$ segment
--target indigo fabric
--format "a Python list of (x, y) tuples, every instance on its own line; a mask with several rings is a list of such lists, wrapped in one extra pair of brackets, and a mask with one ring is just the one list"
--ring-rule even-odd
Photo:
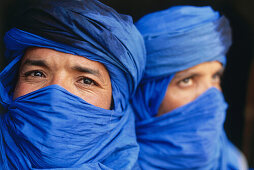
[(132, 100), (132, 103), (136, 118), (136, 129), (137, 139), (140, 146), (139, 162), (141, 169), (149, 170), (158, 169), (169, 169), (232, 170), (245, 169), (244, 157), (241, 154), (230, 142), (227, 138), (223, 128), (226, 112), (227, 105), (221, 92), (215, 88), (210, 88), (193, 101), (187, 104), (177, 108), (161, 116), (156, 117), (161, 103), (165, 95), (168, 85), (176, 73), (207, 61), (219, 61), (224, 67), (226, 63), (226, 54), (231, 44), (231, 30), (228, 22), (226, 18), (208, 7), (178, 6), (165, 10), (149, 14), (140, 19), (136, 24), (137, 27), (144, 37), (147, 53), (147, 62), (144, 76), (138, 89)]
[[(149, 14), (141, 18), (136, 24), (137, 27), (143, 36), (144, 38), (147, 51), (147, 60), (145, 74), (143, 79), (149, 79), (153, 78), (164, 77), (170, 74), (178, 72), (194, 66), (203, 62), (216, 60), (219, 61), (225, 65), (226, 61), (225, 54), (228, 50), (231, 44), (231, 30), (227, 19), (223, 16), (219, 17), (219, 13), (215, 12), (209, 7), (200, 7), (200, 8), (189, 6), (177, 6), (170, 9)], [(153, 24), (158, 23), (160, 24)]]
[[(128, 102), (141, 78), (145, 63), (145, 51), (142, 37), (133, 24), (130, 17), (119, 14), (112, 9), (95, 0), (76, 0), (72, 1), (62, 0), (42, 0), (26, 9), (21, 18), (20, 24), (6, 33), (5, 38), (6, 51), (5, 56), (9, 63), (0, 74), (0, 101), (6, 111), (1, 117), (0, 136), (0, 169), (118, 169), (137, 169), (137, 160), (139, 149), (136, 141), (133, 112)], [(25, 51), (28, 47), (44, 47), (71, 54), (83, 56), (91, 60), (98, 61), (105, 65), (110, 75), (114, 105), (113, 110), (108, 110), (97, 107), (70, 93), (63, 88), (57, 85), (48, 86), (12, 100), (12, 96), (20, 61)]]

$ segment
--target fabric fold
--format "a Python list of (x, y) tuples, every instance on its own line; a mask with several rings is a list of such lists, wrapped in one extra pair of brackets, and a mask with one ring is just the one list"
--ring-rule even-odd
[[(136, 141), (133, 111), (129, 104), (129, 99), (133, 94), (141, 78), (145, 65), (145, 50), (142, 37), (133, 24), (131, 17), (119, 14), (111, 8), (95, 0), (76, 0), (72, 1), (64, 0), (39, 0), (27, 8), (20, 16), (20, 22), (17, 26), (6, 33), (4, 39), (6, 50), (5, 54), (8, 64), (0, 74), (0, 102), (4, 107), (6, 111), (1, 117), (0, 138), (0, 169), (15, 169), (19, 168), (26, 169), (138, 169), (137, 160), (139, 149)], [(16, 83), (16, 77), (19, 69), (19, 65), (25, 51), (31, 47), (38, 47), (47, 48), (70, 54), (82, 56), (88, 59), (99, 62), (105, 66), (109, 74), (112, 87), (113, 106), (112, 110), (102, 109), (88, 103), (79, 97), (74, 95), (57, 85), (51, 85), (24, 95), (13, 100), (13, 93)]]
[[(231, 170), (246, 169), (243, 155), (240, 152), (228, 139), (223, 128), (226, 112), (227, 105), (224, 99), (222, 92), (215, 88), (208, 89), (193, 101), (157, 117), (159, 108), (170, 85), (171, 81), (178, 72), (190, 69), (196, 65), (211, 61), (218, 61), (224, 68), (226, 64), (226, 54), (229, 49), (232, 42), (231, 29), (228, 20), (210, 7), (180, 6), (176, 6), (168, 9), (148, 14), (139, 20), (136, 25), (144, 38), (147, 52), (147, 61), (144, 76), (138, 89), (132, 100), (132, 104), (135, 114), (137, 139), (140, 146), (139, 162), (141, 169), (189, 169), (212, 170), (216, 169), (225, 170)], [(192, 81), (197, 81), (194, 77)]]

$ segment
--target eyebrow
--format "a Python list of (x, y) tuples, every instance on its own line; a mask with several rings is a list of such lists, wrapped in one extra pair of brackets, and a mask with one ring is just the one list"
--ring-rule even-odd
[(201, 75), (200, 74), (193, 72), (185, 72), (177, 74), (173, 77), (177, 79), (185, 77), (191, 77), (189, 76), (194, 77)]
[(22, 64), (24, 65), (39, 66), (48, 68), (48, 67), (47, 63), (43, 60), (32, 60), (29, 59), (25, 60), (26, 61)]
[[(100, 70), (97, 70), (85, 67), (79, 66), (72, 66), (74, 67), (70, 67), (74, 70), (79, 72), (86, 73), (94, 75), (102, 80), (102, 76), (100, 72), (98, 71)], [(34, 60), (28, 59), (24, 61), (23, 66), (26, 65), (37, 66), (46, 67), (44, 68), (49, 68), (48, 63), (47, 65), (46, 61), (42, 60)]]
[(90, 68), (79, 66), (73, 66), (72, 69), (78, 71), (79, 72), (91, 74), (96, 76), (100, 78), (102, 78), (102, 76), (99, 71), (100, 70), (95, 70)]
[[(174, 77), (177, 79), (185, 77), (193, 77), (200, 76), (200, 74), (199, 73), (195, 73), (195, 71), (189, 71), (181, 73), (175, 75)], [(216, 73), (223, 74), (224, 70), (224, 68), (222, 68), (218, 70), (213, 73), (214, 74), (218, 74)]]

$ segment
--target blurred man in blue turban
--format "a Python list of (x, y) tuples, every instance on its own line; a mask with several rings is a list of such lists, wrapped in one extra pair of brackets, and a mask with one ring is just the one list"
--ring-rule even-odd
[(129, 16), (121, 15), (109, 7), (95, 0), (42, 0), (30, 5), (20, 17), (20, 21), (17, 26), (6, 33), (5, 38), (6, 52), (5, 54), (8, 64), (0, 74), (0, 101), (6, 112), (1, 115), (0, 138), (0, 169), (55, 169), (60, 168), (69, 169), (135, 169), (139, 150), (136, 141), (134, 123), (134, 117), (129, 102), (141, 78), (145, 64), (145, 49), (142, 37), (133, 24)]
[(136, 130), (138, 142), (140, 146), (139, 163), (142, 169), (164, 169), (227, 170), (233, 170), (246, 169), (246, 165), (245, 160), (241, 153), (229, 142), (224, 132), (223, 125), (225, 118), (227, 105), (221, 92), (220, 79), (226, 63), (226, 54), (231, 44), (231, 30), (227, 19), (208, 7), (178, 6), (165, 10), (146, 15), (135, 24), (144, 37), (147, 53), (147, 61), (144, 76), (132, 102), (136, 116)]

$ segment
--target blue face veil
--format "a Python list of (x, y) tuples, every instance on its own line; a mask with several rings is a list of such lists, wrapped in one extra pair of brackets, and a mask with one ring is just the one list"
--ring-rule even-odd
[[(129, 16), (121, 15), (98, 1), (92, 0), (43, 0), (31, 6), (22, 14), (20, 24), (6, 33), (5, 38), (7, 65), (0, 75), (0, 101), (6, 111), (1, 117), (0, 138), (0, 169), (55, 169), (59, 168), (82, 169), (131, 169), (135, 167), (139, 151), (136, 141), (134, 123), (134, 116), (128, 102), (141, 78), (145, 63), (145, 50), (143, 40)], [(12, 100), (13, 91), (20, 61), (25, 51), (28, 47), (44, 47), (71, 54), (82, 56), (101, 63), (106, 67), (109, 73), (112, 85), (113, 109), (107, 110), (93, 106), (80, 98), (70, 93), (58, 85), (51, 85)]]
[(163, 11), (156, 12), (145, 16), (138, 21), (136, 25), (144, 38), (147, 52), (147, 60), (146, 67), (143, 79), (132, 101), (136, 117), (136, 130), (138, 142), (140, 146), (139, 163), (142, 169), (198, 169), (202, 170), (221, 169), (225, 170), (234, 169), (242, 169), (240, 152), (228, 141), (223, 128), (227, 105), (221, 92), (215, 88), (210, 88), (193, 101), (159, 117), (154, 117), (158, 112), (159, 107), (163, 99), (168, 86), (175, 73), (192, 67), (203, 62), (214, 61), (218, 61), (225, 66), (226, 60), (225, 56), (231, 44), (231, 32), (229, 24), (226, 18), (208, 7), (176, 6)]

